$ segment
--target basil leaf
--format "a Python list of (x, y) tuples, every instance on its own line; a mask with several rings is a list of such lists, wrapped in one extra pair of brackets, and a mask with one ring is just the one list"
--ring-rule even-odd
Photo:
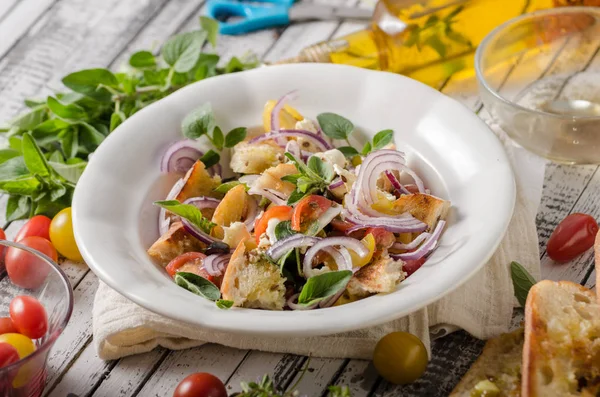
[(23, 114), (12, 120), (10, 124), (14, 127), (24, 131), (31, 130), (41, 123), (46, 119), (47, 115), (46, 107), (43, 105), (35, 108), (30, 112)]
[(20, 156), (20, 152), (17, 151), (12, 149), (0, 149), (0, 164), (12, 158)]
[(205, 134), (211, 135), (216, 125), (214, 115), (210, 104), (206, 103), (188, 114), (182, 121), (182, 131), (184, 136), (191, 139), (196, 139)]
[(286, 175), (280, 178), (283, 181), (289, 182), (294, 184), (295, 185), (296, 185), (299, 179), (302, 175), (303, 174), (292, 174), (290, 175)]
[(218, 299), (216, 302), (216, 306), (220, 309), (226, 310), (231, 308), (232, 307), (233, 307), (234, 302), (230, 300)]
[(204, 154), (200, 159), (205, 165), (206, 168), (209, 168), (219, 163), (220, 159), (220, 155), (214, 151), (210, 150)]
[(36, 174), (42, 176), (42, 177), (51, 175), (51, 170), (44, 156), (32, 137), (28, 132), (23, 135), (22, 147), (23, 151), (23, 159), (27, 168), (31, 174)]
[(183, 272), (177, 272), (175, 275), (174, 280), (176, 284), (195, 294), (212, 301), (217, 301), (221, 296), (218, 287), (208, 280), (200, 276), (193, 273)]
[(292, 205), (299, 201), (304, 197), (314, 192), (319, 189), (314, 188), (306, 191), (307, 192), (302, 192), (297, 189), (292, 192), (289, 197), (287, 203), (288, 205)]
[(359, 153), (354, 147), (348, 146), (342, 146), (344, 147), (339, 147), (337, 148), (345, 157), (350, 158), (355, 157), (353, 156), (359, 155)]
[(39, 134), (45, 134), (54, 133), (62, 130), (69, 127), (71, 124), (68, 122), (61, 119), (51, 119), (43, 122), (37, 125), (33, 129), (33, 136), (35, 137)]
[(0, 165), (0, 181), (5, 181), (17, 179), (22, 177), (29, 176), (30, 174), (23, 157), (19, 156), (7, 160)]
[(82, 143), (86, 148), (92, 152), (94, 151), (96, 147), (100, 145), (105, 138), (105, 136), (93, 126), (85, 122), (81, 122), (77, 125), (81, 126), (80, 131), (81, 139)]
[(115, 130), (124, 120), (118, 112), (116, 112), (111, 114), (109, 129), (111, 132)]
[(318, 122), (322, 130), (325, 134), (331, 138), (336, 139), (347, 139), (354, 129), (354, 125), (347, 119), (341, 116), (334, 113), (322, 113), (317, 116)]
[(51, 218), (55, 216), (58, 212), (70, 205), (71, 199), (71, 193), (62, 197), (58, 200), (54, 201), (47, 197), (42, 198), (32, 205), (34, 207), (32, 211), (34, 215), (45, 215)]
[[(241, 184), (241, 182), (237, 181), (232, 181), (224, 183), (223, 183), (214, 189), (212, 190), (216, 192), (225, 194), (226, 193), (233, 188)], [(248, 192), (249, 188), (246, 184), (245, 186), (246, 192), (247, 190)]]
[(112, 95), (107, 89), (101, 86), (117, 87), (118, 83), (117, 79), (115, 76), (109, 69), (97, 68), (95, 69), (91, 69), (83, 70), (69, 74), (62, 79), (63, 84), (75, 92), (76, 92), (103, 102), (110, 102)]
[(346, 286), (353, 274), (351, 270), (345, 270), (343, 271), (336, 271), (320, 274), (309, 278), (303, 288), (298, 298), (298, 303), (309, 305), (334, 295), (346, 287)]
[(50, 200), (54, 202), (55, 201), (64, 196), (67, 192), (67, 189), (63, 184), (59, 185), (55, 188), (50, 191)]
[(366, 155), (371, 152), (372, 148), (371, 144), (370, 142), (366, 142), (361, 152), (362, 155)]
[(49, 164), (54, 170), (59, 175), (67, 181), (71, 183), (76, 184), (81, 176), (87, 164), (86, 162), (80, 162), (72, 164), (65, 164), (53, 161), (49, 161)]
[(207, 39), (213, 48), (216, 48), (216, 45), (219, 28), (219, 22), (207, 16), (200, 16), (200, 22), (201, 28), (205, 31), (207, 35)]
[(293, 235), (298, 233), (296, 231), (292, 230), (291, 225), (291, 221), (282, 221), (277, 224), (274, 231), (275, 236), (277, 241), (281, 240), (285, 238)]
[(61, 140), (61, 145), (63, 152), (67, 158), (74, 158), (79, 151), (79, 133), (77, 129), (70, 129), (68, 130), (64, 130), (58, 135)]
[(331, 182), (335, 175), (334, 171), (332, 166), (322, 161), (319, 157), (315, 156), (311, 156), (308, 161), (308, 168), (310, 169), (327, 182)]
[(59, 150), (55, 150), (48, 156), (46, 156), (50, 166), (52, 162), (63, 164), (65, 163), (64, 159), (62, 155)]
[(230, 148), (234, 147), (237, 144), (245, 139), (247, 134), (247, 128), (245, 127), (238, 127), (228, 132), (225, 138), (225, 147)]
[(165, 61), (168, 65), (172, 66), (174, 71), (180, 73), (185, 73), (191, 70), (196, 64), (200, 55), (202, 47), (207, 37), (207, 33), (202, 31), (193, 31), (177, 35), (169, 39), (164, 45), (162, 49), (162, 54)]
[(51, 111), (56, 115), (61, 118), (66, 119), (79, 120), (87, 118), (87, 115), (84, 109), (78, 105), (74, 104), (64, 104), (60, 102), (60, 101), (53, 97), (48, 97), (47, 104)]
[(530, 289), (535, 283), (536, 285), (536, 280), (530, 275), (524, 267), (514, 260), (511, 264), (511, 276), (513, 284), (515, 297), (516, 297), (522, 307), (525, 307), (527, 296)]
[(213, 134), (212, 139), (213, 143), (217, 149), (222, 150), (223, 148), (224, 141), (225, 139), (220, 127), (216, 126), (213, 131)]
[(188, 204), (183, 204), (176, 200), (166, 200), (162, 201), (157, 201), (153, 203), (173, 213), (186, 219), (193, 224), (206, 233), (209, 234), (215, 225), (202, 215), (201, 211), (196, 206)]
[(374, 150), (378, 150), (381, 149), (387, 145), (392, 141), (393, 137), (393, 130), (387, 129), (388, 130), (384, 130), (380, 131), (374, 136), (372, 145)]
[(25, 106), (32, 109), (42, 105), (45, 105), (45, 101), (41, 100), (29, 99), (26, 98), (24, 101)]
[(39, 191), (41, 184), (38, 178), (31, 176), (14, 179), (0, 181), (0, 190), (12, 195), (22, 195), (29, 196)]
[(14, 136), (13, 136), (8, 139), (9, 144), (9, 148), (17, 151), (20, 153), (22, 153), (22, 138)]
[(28, 218), (30, 213), (31, 206), (29, 197), (25, 196), (10, 195), (7, 202), (6, 211), (6, 221), (11, 222), (17, 220)]
[(147, 68), (156, 66), (156, 60), (153, 54), (149, 51), (138, 51), (131, 55), (129, 59), (129, 63), (132, 67), (139, 68)]

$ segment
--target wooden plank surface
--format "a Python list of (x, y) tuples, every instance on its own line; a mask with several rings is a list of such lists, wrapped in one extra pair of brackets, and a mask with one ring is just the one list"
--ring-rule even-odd
[[(95, 275), (80, 265), (67, 262), (62, 264), (75, 290), (76, 299), (74, 314), (67, 329), (58, 341), (49, 362), (48, 386), (44, 395), (55, 397), (73, 393), (83, 396), (169, 396), (177, 383), (187, 374), (198, 371), (212, 372), (225, 381), (230, 392), (239, 391), (240, 381), (253, 381), (266, 373), (271, 374), (277, 383), (288, 388), (299, 380), (298, 387), (301, 393), (310, 396), (321, 396), (330, 384), (349, 385), (354, 396), (402, 396), (446, 395), (481, 351), (483, 343), (460, 331), (433, 343), (433, 358), (424, 377), (412, 385), (401, 388), (388, 384), (379, 378), (370, 362), (362, 360), (333, 360), (233, 349), (215, 345), (207, 345), (179, 352), (158, 349), (152, 352), (111, 362), (103, 362), (96, 356), (91, 329), (91, 314), (94, 294), (98, 281)], [(22, 99), (32, 96), (42, 96), (60, 87), (60, 78), (71, 71), (87, 67), (120, 67), (133, 51), (144, 48), (154, 48), (174, 33), (195, 29), (198, 25), (198, 16), (204, 13), (204, 0), (149, 0), (130, 2), (111, 0), (1, 0), (0, 5), (0, 68), (0, 120), (7, 120), (23, 109)], [(580, 167), (548, 165), (543, 195), (537, 219), (544, 277), (576, 280), (590, 286), (595, 286), (592, 255), (588, 253), (568, 264), (555, 265), (544, 256), (546, 239), (558, 222), (569, 213), (581, 211), (600, 218), (600, 209), (594, 202), (600, 191), (600, 177), (595, 166)], [(324, 21), (258, 32), (240, 37), (221, 37), (216, 52), (225, 59), (251, 51), (267, 62), (293, 56), (304, 46), (333, 37), (337, 37), (361, 28), (359, 23)], [(474, 80), (460, 81), (450, 79), (443, 90), (476, 111), (481, 110), (481, 103), (474, 94), (477, 90)], [(547, 72), (559, 70), (566, 60), (556, 57), (548, 60)], [(23, 222), (16, 222), (7, 228), (8, 237), (13, 237)], [(329, 0), (337, 4), (366, 6), (354, 0)], [(600, 70), (600, 55), (589, 63), (589, 69)], [(6, 197), (0, 197), (0, 211), (4, 208)], [(6, 224), (1, 214), (0, 225)]]

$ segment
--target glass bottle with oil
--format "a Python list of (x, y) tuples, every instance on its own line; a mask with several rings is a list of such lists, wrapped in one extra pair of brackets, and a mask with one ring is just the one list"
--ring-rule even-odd
[(375, 9), (372, 23), (369, 28), (326, 42), (322, 42), (306, 48), (295, 58), (285, 60), (279, 63), (304, 62), (321, 62), (343, 64), (404, 74), (437, 88), (446, 78), (459, 71), (473, 71), (473, 53), (476, 47), (490, 31), (504, 22), (522, 14), (555, 6), (582, 5), (600, 0), (380, 0)]

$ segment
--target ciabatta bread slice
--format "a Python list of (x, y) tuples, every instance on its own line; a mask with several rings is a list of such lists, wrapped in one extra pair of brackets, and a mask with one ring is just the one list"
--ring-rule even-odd
[(525, 340), (523, 353), (522, 382), (522, 397), (555, 397), (596, 396), (600, 388), (600, 307), (593, 292), (581, 285), (566, 281), (557, 282), (545, 280), (534, 285), (529, 291), (525, 311)]

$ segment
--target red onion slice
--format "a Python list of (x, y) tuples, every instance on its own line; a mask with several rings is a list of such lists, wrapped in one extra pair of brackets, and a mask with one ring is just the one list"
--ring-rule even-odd
[(293, 295), (286, 301), (288, 307), (293, 310), (310, 310), (314, 309), (319, 305), (318, 301), (312, 304), (307, 306), (307, 305), (298, 304), (297, 302), (298, 296), (299, 298), (300, 293), (297, 293)]
[(400, 183), (396, 177), (391, 171), (388, 170), (384, 171), (384, 172), (387, 177), (396, 191), (400, 194), (410, 194), (410, 192)]
[[(327, 237), (316, 242), (311, 248), (306, 251), (303, 262), (303, 269), (304, 277), (308, 278), (315, 275), (312, 266), (313, 259), (319, 251), (327, 247), (338, 246), (353, 250), (358, 255), (362, 258), (366, 256), (370, 251), (360, 241), (350, 237)], [(339, 270), (351, 270), (352, 266), (351, 259), (349, 265), (341, 265), (346, 267), (344, 268), (340, 268), (340, 264), (337, 263)]]
[(203, 196), (197, 196), (199, 197), (194, 197), (186, 199), (183, 204), (189, 204), (193, 205), (199, 209), (211, 208), (215, 208), (220, 204), (220, 200), (219, 200), (215, 198)]
[(406, 253), (400, 254), (396, 254), (390, 255), (393, 259), (398, 260), (398, 259), (405, 260), (417, 260), (430, 253), (435, 247), (444, 227), (446, 222), (441, 219), (436, 226), (435, 230), (431, 234), (427, 239), (419, 248), (414, 251)]
[(339, 178), (334, 179), (330, 185), (328, 187), (329, 190), (333, 190), (344, 185), (344, 183), (340, 176)]
[[(170, 219), (166, 215), (166, 209), (161, 207), (159, 211), (159, 232), (161, 236), (168, 232), (170, 225)], [(166, 200), (174, 200), (181, 191), (185, 183), (184, 179), (179, 179), (173, 186), (167, 195)]]
[(296, 234), (276, 242), (265, 252), (273, 261), (277, 261), (284, 255), (292, 249), (300, 247), (311, 246), (318, 242), (321, 239), (317, 237), (307, 236), (300, 234)]
[(325, 308), (330, 307), (339, 299), (346, 289), (346, 287), (344, 287), (337, 293), (331, 297), (330, 298), (326, 298), (318, 303), (320, 308)]
[[(254, 138), (249, 141), (250, 144), (258, 143), (267, 140), (274, 139), (280, 137), (299, 137), (304, 138), (311, 141), (317, 148), (319, 150), (324, 152), (333, 148), (331, 145), (322, 138), (313, 133), (309, 131), (303, 130), (281, 130), (278, 132), (274, 132), (268, 133), (258, 136)], [(285, 145), (281, 146), (285, 148)]]
[(280, 127), (280, 119), (279, 115), (287, 102), (293, 100), (296, 96), (297, 90), (294, 90), (282, 96), (276, 103), (271, 112), (271, 131), (275, 132), (279, 131)]
[(253, 197), (249, 197), (248, 203), (248, 207), (246, 215), (246, 220), (245, 218), (244, 223), (249, 233), (253, 231), (258, 212), (258, 204), (254, 198)]
[(186, 219), (182, 217), (182, 222), (185, 230), (197, 239), (202, 242), (206, 244), (210, 244), (218, 240), (201, 230)]
[(215, 277), (219, 277), (224, 273), (231, 258), (232, 254), (214, 254), (206, 257), (203, 261), (203, 265), (208, 274)]
[(287, 199), (279, 196), (274, 190), (270, 189), (260, 189), (252, 187), (248, 192), (249, 194), (254, 195), (258, 195), (264, 197), (276, 205), (287, 205)]
[(427, 238), (432, 234), (424, 232), (416, 237), (414, 240), (409, 243), (405, 244), (397, 242), (393, 244), (391, 248), (393, 249), (404, 250), (411, 250), (416, 248)]
[(180, 172), (185, 173), (204, 153), (198, 148), (198, 144), (195, 140), (186, 139), (176, 142), (169, 147), (161, 159), (161, 172)]

